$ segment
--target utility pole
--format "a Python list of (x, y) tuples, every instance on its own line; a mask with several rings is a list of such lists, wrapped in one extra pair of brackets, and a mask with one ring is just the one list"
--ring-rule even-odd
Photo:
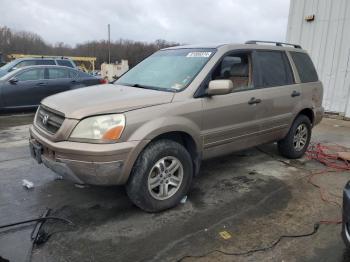
[(110, 44), (110, 24), (108, 24), (108, 61), (109, 65), (111, 63), (111, 59)]

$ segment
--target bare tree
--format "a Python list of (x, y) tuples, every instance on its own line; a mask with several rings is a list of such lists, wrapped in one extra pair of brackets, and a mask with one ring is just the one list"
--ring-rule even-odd
[[(33, 54), (38, 55), (71, 56), (90, 56), (97, 57), (96, 67), (98, 67), (104, 62), (108, 62), (108, 42), (105, 40), (85, 42), (72, 47), (62, 42), (57, 43), (53, 45), (47, 43), (38, 35), (34, 33), (23, 31), (12, 31), (9, 27), (0, 27), (0, 53), (3, 53), (4, 58), (6, 59), (6, 55), (13, 53)], [(178, 43), (170, 42), (165, 40), (159, 39), (152, 43), (120, 39), (119, 40), (111, 42), (111, 61), (114, 62), (123, 59), (129, 60), (129, 65), (132, 67), (151, 54), (160, 49), (171, 46), (178, 45)]]

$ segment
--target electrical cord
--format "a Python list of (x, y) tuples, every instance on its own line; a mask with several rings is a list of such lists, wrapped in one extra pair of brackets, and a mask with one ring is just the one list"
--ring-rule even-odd
[[(71, 221), (67, 219), (54, 216), (49, 216), (49, 214), (51, 210), (47, 209), (43, 215), (42, 217), (38, 218), (21, 221), (0, 226), (0, 229), (3, 229), (13, 227), (20, 225), (36, 222), (36, 223), (31, 235), (31, 239), (32, 241), (25, 260), (26, 262), (30, 262), (32, 257), (32, 251), (34, 247), (34, 245), (40, 245), (45, 243), (54, 233), (58, 233), (58, 231), (51, 234), (49, 234), (45, 231), (41, 231), (41, 228), (42, 224), (48, 220), (51, 220), (58, 221), (66, 223), (70, 225), (74, 225), (75, 224)], [(0, 262), (1, 262), (2, 257), (0, 255)], [(2, 260), (5, 261), (7, 260)]]
[(229, 252), (216, 249), (210, 251), (200, 255), (186, 255), (177, 260), (177, 262), (180, 262), (187, 258), (202, 258), (214, 253), (219, 253), (224, 255), (235, 256), (243, 256), (248, 255), (259, 252), (263, 252), (272, 249), (280, 243), (283, 239), (290, 238), (297, 238), (308, 237), (313, 235), (316, 234), (320, 226), (320, 223), (315, 223), (314, 226), (313, 231), (309, 233), (296, 235), (283, 235), (278, 238), (278, 239), (268, 246), (260, 248), (252, 249), (247, 251), (239, 252)]
[[(321, 199), (322, 201), (335, 204), (339, 207), (339, 203), (330, 200), (324, 196), (324, 189), (319, 185), (315, 183), (312, 179), (315, 175), (326, 174), (324, 173), (330, 172), (345, 171), (350, 170), (350, 166), (348, 161), (344, 161), (344, 163), (339, 163), (337, 155), (326, 152), (326, 150), (335, 149), (335, 147), (328, 146), (322, 145), (319, 143), (310, 145), (307, 153), (309, 158), (317, 160), (326, 166), (327, 168), (317, 172), (312, 171), (302, 167), (296, 166), (286, 161), (277, 158), (272, 154), (261, 149), (262, 148), (257, 147), (258, 151), (259, 151), (286, 165), (301, 169), (309, 173), (308, 178), (308, 182), (320, 190)], [(225, 255), (236, 256), (240, 256), (249, 255), (258, 252), (263, 252), (271, 249), (278, 245), (283, 239), (288, 238), (298, 238), (311, 236), (316, 234), (321, 224), (328, 225), (334, 224), (336, 225), (342, 223), (341, 219), (337, 221), (326, 220), (322, 220), (314, 224), (314, 228), (312, 232), (304, 234), (296, 235), (281, 235), (278, 239), (268, 246), (260, 248), (252, 249), (247, 251), (241, 252), (229, 252), (216, 249), (210, 251), (200, 255), (185, 255), (176, 261), (180, 262), (187, 258), (202, 258), (214, 253), (219, 253)], [(337, 149), (341, 148), (344, 149), (344, 147), (337, 146)]]
[(0, 226), (0, 229), (11, 227), (19, 225), (24, 224), (35, 222), (39, 222), (49, 220), (56, 220), (64, 222), (71, 225), (73, 225), (75, 224), (71, 221), (67, 219), (53, 216), (49, 216), (47, 217), (39, 218), (27, 220), (22, 221), (14, 223), (3, 225)]

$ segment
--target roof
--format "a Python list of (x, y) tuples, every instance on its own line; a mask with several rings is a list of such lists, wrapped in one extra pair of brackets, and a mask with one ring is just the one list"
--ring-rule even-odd
[(285, 43), (268, 41), (257, 41), (253, 40), (255, 41), (247, 41), (247, 42), (243, 44), (237, 43), (207, 43), (203, 44), (187, 45), (175, 46), (167, 48), (161, 49), (163, 50), (180, 49), (186, 49), (184, 48), (193, 49), (209, 48), (218, 49), (222, 48), (231, 49), (258, 49), (281, 50), (285, 50), (304, 51), (302, 48), (297, 45)]
[(76, 68), (66, 66), (56, 65), (31, 65), (29, 66), (25, 66), (18, 69), (17, 70), (25, 69), (34, 68), (60, 68), (73, 69), (71, 70), (81, 71)]
[(44, 57), (21, 57), (15, 58), (14, 56), (15, 60), (25, 60), (23, 61), (28, 60), (70, 60), (69, 58), (63, 57), (46, 57), (42, 56)]

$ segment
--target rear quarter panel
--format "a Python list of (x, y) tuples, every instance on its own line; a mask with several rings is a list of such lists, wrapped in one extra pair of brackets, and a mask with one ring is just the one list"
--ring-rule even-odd
[(304, 108), (309, 108), (313, 110), (314, 114), (314, 125), (318, 124), (322, 119), (323, 115), (323, 109), (322, 105), (323, 95), (323, 87), (322, 82), (318, 81), (319, 82), (314, 82), (301, 84), (302, 95), (301, 100), (301, 106)]

